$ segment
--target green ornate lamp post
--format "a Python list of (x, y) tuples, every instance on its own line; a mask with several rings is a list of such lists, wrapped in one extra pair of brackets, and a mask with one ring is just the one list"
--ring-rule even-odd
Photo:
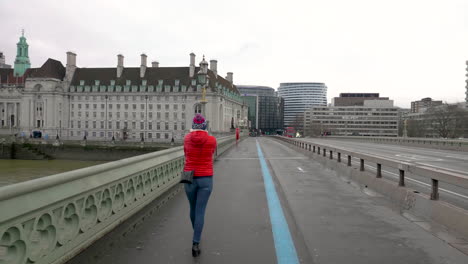
[(198, 81), (202, 86), (202, 97), (200, 101), (200, 103), (202, 106), (202, 113), (207, 119), (206, 109), (206, 105), (208, 101), (207, 102), (206, 95), (207, 89), (209, 86), (208, 66), (208, 64), (206, 61), (204, 56), (203, 55), (203, 59), (200, 63), (200, 69), (198, 73), (197, 72)]

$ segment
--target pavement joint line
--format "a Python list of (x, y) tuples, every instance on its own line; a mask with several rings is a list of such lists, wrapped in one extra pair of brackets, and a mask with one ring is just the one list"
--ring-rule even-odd
[(256, 145), (262, 172), (270, 217), (277, 259), (277, 264), (299, 264), (297, 253), (288, 225), (283, 212), (279, 198), (277, 194), (273, 180), (269, 170), (258, 140), (256, 140)]

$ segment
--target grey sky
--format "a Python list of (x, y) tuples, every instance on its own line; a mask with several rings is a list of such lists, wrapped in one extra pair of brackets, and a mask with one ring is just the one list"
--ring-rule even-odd
[(394, 0), (390, 1), (366, 0), (244, 1), (157, 1), (153, 0), (111, 1), (82, 0), (78, 1), (48, 0), (0, 0), (0, 50), (6, 53), (7, 63), (12, 64), (16, 53), (16, 44), (22, 28), (26, 29), (26, 36), (30, 45), (30, 56), (33, 67), (38, 67), (49, 57), (65, 62), (65, 52), (71, 50), (78, 54), (77, 62), (80, 67), (110, 67), (116, 65), (118, 52), (125, 56), (125, 66), (139, 66), (140, 54), (145, 51), (149, 60), (158, 60), (161, 66), (187, 66), (189, 62), (189, 52), (195, 52), (198, 64), (204, 53), (208, 59), (217, 58), (219, 73), (224, 76), (227, 71), (233, 71), (235, 84), (249, 84), (266, 85), (277, 88), (280, 82), (306, 81), (325, 82), (329, 88), (328, 93), (329, 100), (341, 92), (376, 92), (395, 100), (397, 106), (408, 107), (411, 101), (427, 97), (452, 102), (463, 101), (465, 97), (465, 62), (468, 58), (468, 0)]

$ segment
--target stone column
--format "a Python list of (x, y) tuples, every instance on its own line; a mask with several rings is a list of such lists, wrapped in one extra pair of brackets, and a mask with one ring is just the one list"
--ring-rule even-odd
[(8, 108), (8, 104), (6, 101), (4, 104), (4, 107), (5, 105), (4, 110), (5, 108), (4, 113), (5, 127), (9, 127), (8, 123), (9, 125), (9, 122), (7, 116)]
[(6, 127), (7, 127), (7, 121), (6, 117), (7, 111), (7, 104), (8, 103), (4, 102), (2, 103), (4, 112), (2, 118), (4, 122), (3, 126)]
[(21, 103), (17, 103), (17, 127), (20, 128), (22, 124), (21, 125), (22, 116), (21, 118), (22, 112)]
[(30, 130), (34, 127), (33, 123), (34, 117), (34, 112), (32, 110), (32, 101), (30, 98), (28, 101), (29, 108), (28, 109), (29, 114), (28, 112), (28, 129), (30, 133), (32, 131)]
[(48, 116), (47, 113), (48, 102), (47, 101), (49, 100), (45, 99), (44, 101), (45, 101), (42, 108), (43, 111), (42, 111), (44, 123), (43, 130), (47, 127)]
[(14, 127), (18, 127), (17, 122), (17, 104), (15, 101), (13, 104), (13, 116), (14, 114), (13, 123)]
[[(0, 102), (0, 114), (2, 109), (3, 111), (5, 108), (5, 103), (4, 102)], [(0, 128), (3, 127), (1, 123), (1, 122), (3, 119), (3, 114), (0, 118)]]

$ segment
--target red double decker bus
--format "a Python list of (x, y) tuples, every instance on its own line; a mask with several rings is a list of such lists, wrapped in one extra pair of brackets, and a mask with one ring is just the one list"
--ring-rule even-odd
[(294, 127), (286, 127), (285, 130), (284, 135), (287, 137), (294, 138), (296, 135), (296, 131)]

